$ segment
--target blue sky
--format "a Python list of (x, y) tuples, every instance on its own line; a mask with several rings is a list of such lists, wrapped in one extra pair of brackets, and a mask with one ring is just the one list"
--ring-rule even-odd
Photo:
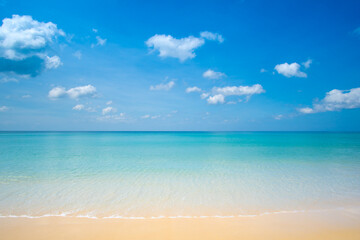
[(360, 131), (360, 1), (137, 1), (29, 1), (4, 1), (0, 2), (0, 16), (3, 21), (0, 30), (0, 130), (161, 130), (288, 131)]

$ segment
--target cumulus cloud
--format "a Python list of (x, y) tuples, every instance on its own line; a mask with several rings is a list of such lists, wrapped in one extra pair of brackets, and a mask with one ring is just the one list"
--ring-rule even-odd
[(13, 15), (12, 18), (6, 18), (2, 20), (2, 24), (0, 27), (0, 72), (13, 72), (20, 75), (27, 74), (33, 76), (40, 74), (45, 68), (56, 68), (62, 64), (58, 56), (48, 56), (48, 51), (54, 40), (59, 36), (65, 36), (65, 34), (62, 30), (57, 28), (57, 25), (51, 22), (40, 22), (33, 20), (31, 16), (25, 16)]
[(193, 87), (189, 87), (186, 89), (186, 93), (196, 92), (200, 92), (203, 91), (199, 88), (195, 86)]
[(214, 87), (212, 91), (216, 94), (221, 94), (225, 96), (237, 95), (238, 96), (244, 95), (249, 96), (256, 94), (260, 94), (266, 92), (260, 84), (255, 84), (251, 86), (229, 86), (220, 88), (218, 87)]
[(349, 90), (342, 90), (334, 89), (326, 93), (325, 98), (317, 102), (314, 102), (312, 108), (308, 107), (298, 109), (299, 112), (307, 114), (330, 111), (339, 111), (343, 109), (349, 109), (360, 108), (360, 87), (358, 88), (353, 88)]
[(205, 43), (205, 40), (212, 40), (220, 42), (220, 43), (224, 41), (223, 37), (219, 34), (206, 31), (200, 33), (200, 37), (191, 36), (178, 39), (170, 35), (161, 34), (157, 34), (148, 39), (145, 43), (148, 47), (154, 51), (158, 51), (160, 57), (164, 58), (168, 57), (177, 58), (182, 62), (186, 61), (185, 60), (194, 58), (196, 55), (194, 51)]
[(113, 103), (110, 99), (110, 101), (106, 102), (106, 105), (111, 105)]
[(140, 117), (143, 119), (147, 119), (151, 117), (149, 114), (147, 114)]
[(210, 104), (216, 104), (221, 103), (221, 104), (225, 102), (225, 98), (224, 95), (220, 94), (216, 94), (218, 95), (210, 96), (207, 100), (207, 102)]
[(56, 99), (62, 97), (68, 96), (68, 97), (73, 99), (77, 99), (81, 97), (88, 96), (94, 96), (96, 92), (96, 88), (94, 86), (90, 85), (85, 85), (87, 86), (78, 86), (80, 87), (71, 88), (67, 90), (63, 87), (59, 86), (54, 88), (49, 91), (48, 97), (52, 99)]
[(80, 104), (79, 104), (75, 106), (71, 109), (79, 111), (84, 109), (86, 107), (84, 105)]
[(224, 39), (221, 35), (217, 33), (213, 33), (208, 31), (203, 31), (205, 32), (201, 32), (200, 35), (203, 39), (204, 38), (208, 40), (212, 40), (217, 41), (220, 43), (221, 43), (225, 40)]
[[(292, 77), (297, 77), (306, 78), (307, 76), (307, 74), (306, 73), (301, 71), (300, 69), (301, 65), (295, 62), (290, 64), (286, 63), (276, 65), (274, 69), (278, 72), (278, 74), (284, 75), (284, 76), (289, 78)], [(310, 66), (310, 62), (306, 65)]]
[(195, 49), (201, 46), (205, 43), (204, 39), (191, 36), (179, 39), (174, 38), (170, 35), (163, 35), (165, 34), (160, 35), (156, 34), (150, 38), (146, 41), (146, 45), (154, 50), (159, 51), (159, 56), (164, 58), (169, 57), (178, 58), (182, 62), (188, 59), (192, 59), (196, 56), (194, 52)]
[(267, 72), (267, 70), (263, 68), (259, 70), (261, 71), (259, 72), (263, 73)]
[(224, 76), (225, 76), (225, 74), (221, 72), (216, 72), (210, 69), (209, 69), (203, 73), (203, 77), (205, 78), (214, 79), (218, 79)]
[(4, 112), (9, 110), (10, 109), (6, 106), (1, 106), (0, 108), (0, 112)]
[(107, 107), (103, 109), (102, 110), (102, 114), (105, 115), (111, 113), (116, 112), (116, 109), (115, 108), (108, 106), (110, 107)]
[(170, 82), (163, 84), (159, 84), (154, 86), (150, 86), (150, 90), (154, 91), (155, 90), (163, 90), (167, 91), (171, 89), (175, 84), (175, 82), (174, 81), (170, 81)]
[[(203, 99), (207, 98), (207, 103), (211, 104), (225, 103), (225, 97), (230, 96), (246, 96), (246, 100), (249, 100), (252, 95), (264, 93), (265, 91), (261, 85), (259, 84), (255, 84), (251, 86), (228, 86), (220, 88), (221, 87), (214, 87), (211, 92), (212, 93), (203, 93), (201, 96), (202, 100)], [(232, 100), (230, 104), (234, 102)]]

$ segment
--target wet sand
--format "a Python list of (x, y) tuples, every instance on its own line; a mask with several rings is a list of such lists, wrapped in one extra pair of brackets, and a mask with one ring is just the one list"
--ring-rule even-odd
[(355, 240), (360, 239), (360, 218), (358, 214), (354, 214), (350, 212), (329, 212), (325, 213), (306, 213), (286, 214), (268, 215), (249, 218), (216, 218), (194, 219), (147, 219), (143, 220), (139, 219), (134, 220), (116, 219), (98, 219), (63, 217), (46, 217), (37, 219), (19, 218), (0, 218), (0, 235), (2, 240), (8, 240), (23, 239), (31, 240), (96, 239), (108, 240), (112, 239), (153, 240), (172, 239), (170, 240), (201, 239), (211, 240), (220, 239), (258, 239), (275, 240), (290, 239), (343, 240)]

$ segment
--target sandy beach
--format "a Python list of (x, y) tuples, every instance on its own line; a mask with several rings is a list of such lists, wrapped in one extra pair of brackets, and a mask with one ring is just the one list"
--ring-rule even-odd
[(346, 240), (353, 240), (360, 239), (360, 220), (359, 216), (350, 212), (330, 212), (323, 213), (307, 213), (285, 214), (267, 215), (255, 217), (239, 218), (169, 219), (147, 219), (143, 220), (139, 219), (134, 220), (114, 219), (97, 219), (62, 217), (46, 217), (37, 219), (15, 218), (0, 218), (0, 233), (1, 239), (12, 240), (23, 239), (34, 240), (51, 239), (55, 240), (74, 239), (128, 239), (139, 240), (145, 239), (154, 240), (171, 239), (175, 240), (190, 239), (204, 239), (211, 240), (220, 239), (224, 240), (237, 239), (275, 239), (279, 240), (286, 239)]

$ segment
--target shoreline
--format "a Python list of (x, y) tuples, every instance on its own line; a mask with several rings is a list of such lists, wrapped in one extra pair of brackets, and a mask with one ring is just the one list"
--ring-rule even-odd
[(344, 207), (317, 209), (286, 210), (270, 211), (266, 211), (258, 213), (241, 214), (233, 215), (174, 215), (140, 216), (128, 216), (120, 215), (116, 214), (108, 216), (98, 216), (88, 213), (75, 215), (74, 216), (75, 212), (69, 211), (61, 213), (50, 214), (36, 215), (31, 215), (25, 214), (17, 215), (13, 214), (5, 215), (0, 214), (0, 219), (13, 218), (37, 219), (46, 218), (56, 217), (71, 218), (78, 218), (99, 219), (97, 220), (106, 219), (113, 219), (136, 220), (145, 220), (168, 219), (212, 219), (217, 218), (224, 219), (231, 218), (235, 219), (248, 218), (253, 218), (265, 216), (270, 215), (290, 215), (302, 213), (309, 213), (307, 214), (315, 213), (338, 212), (348, 212), (346, 211), (356, 212), (356, 214), (360, 215), (360, 207), (356, 206), (346, 208)]
[(254, 218), (183, 218), (139, 219), (135, 220), (125, 219), (91, 219), (87, 218), (47, 217), (34, 219), (22, 218), (0, 218), (0, 234), (4, 240), (28, 239), (31, 240), (52, 239), (56, 240), (69, 239), (132, 239), (136, 240), (145, 239), (155, 240), (168, 239), (224, 239), (228, 240), (245, 238), (246, 239), (322, 239), (326, 240), (335, 239), (349, 240), (360, 239), (360, 218), (358, 214), (350, 214), (349, 212), (333, 211), (331, 212), (304, 212), (296, 214), (282, 214), (264, 215)]

